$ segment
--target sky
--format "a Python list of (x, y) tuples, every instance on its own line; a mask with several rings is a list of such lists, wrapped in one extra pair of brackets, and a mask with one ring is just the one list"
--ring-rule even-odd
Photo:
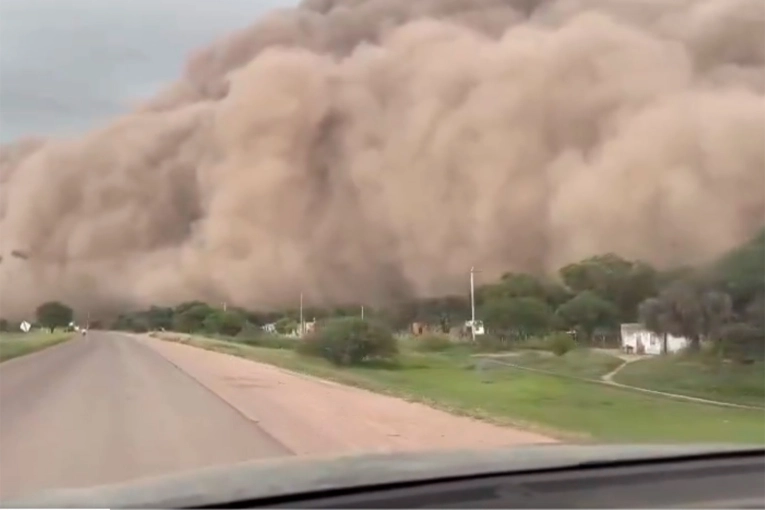
[(260, 15), (275, 8), (295, 6), (298, 0), (0, 0), (0, 142), (5, 143), (27, 135), (68, 135), (78, 133), (130, 108), (131, 104), (152, 95), (162, 84), (172, 81), (180, 74), (187, 55), (195, 49), (232, 30), (249, 24)]

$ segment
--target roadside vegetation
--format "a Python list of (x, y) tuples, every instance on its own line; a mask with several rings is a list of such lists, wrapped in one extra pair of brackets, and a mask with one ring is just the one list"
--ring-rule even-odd
[[(614, 376), (614, 381), (623, 384), (672, 393), (677, 393), (701, 398), (754, 406), (765, 406), (765, 364), (760, 360), (747, 364), (743, 364), (707, 359), (704, 355), (694, 356), (687, 353), (681, 353), (675, 355), (655, 357), (628, 364)], [(765, 419), (762, 426), (765, 430)]]
[(0, 332), (0, 362), (2, 362), (47, 348), (63, 342), (71, 338), (72, 333), (64, 331), (36, 331), (27, 334), (21, 333), (4, 333)]
[[(765, 442), (765, 230), (749, 242), (703, 267), (661, 270), (608, 253), (562, 267), (554, 278), (515, 273), (504, 274), (499, 281), (476, 288), (477, 318), (483, 321), (488, 332), (473, 340), (464, 326), (471, 314), (468, 295), (406, 301), (375, 308), (361, 303), (328, 309), (314, 306), (265, 312), (192, 301), (172, 307), (156, 306), (118, 316), (110, 326), (114, 329), (149, 333), (158, 337), (264, 362), (490, 420), (550, 431), (564, 437), (627, 441), (732, 441)], [(688, 339), (686, 350), (653, 357), (621, 352), (620, 324), (638, 322), (665, 339), (670, 335)], [(640, 388), (749, 406), (745, 409), (678, 400), (615, 386), (611, 382)], [(301, 316), (313, 326), (300, 335)]]
[(592, 349), (576, 349), (557, 357), (553, 352), (539, 351), (530, 351), (515, 353), (505, 356), (496, 357), (497, 361), (541, 371), (547, 371), (562, 375), (585, 379), (598, 380), (622, 366), (626, 361), (617, 355)]
[(21, 322), (12, 322), (5, 319), (0, 319), (0, 362), (5, 361), (41, 350), (63, 342), (71, 338), (74, 330), (69, 326), (73, 316), (73, 310), (60, 302), (46, 302), (37, 308), (34, 321), (29, 322), (29, 332), (22, 331)]
[[(287, 347), (279, 348), (252, 346), (233, 338), (229, 341), (176, 333), (152, 333), (157, 337), (270, 364), (334, 381), (427, 404), (453, 413), (475, 417), (500, 424), (519, 426), (572, 441), (699, 442), (764, 442), (763, 426), (765, 411), (727, 408), (655, 397), (608, 386), (511, 369), (476, 356), (462, 344), (436, 351), (423, 352), (418, 347), (418, 338), (402, 338), (398, 340), (399, 354), (393, 359), (380, 359), (360, 364), (338, 365), (322, 357), (304, 355)], [(581, 366), (580, 355), (573, 351), (562, 358), (575, 361), (573, 367)], [(582, 374), (581, 369), (570, 367), (560, 360), (564, 372)]]

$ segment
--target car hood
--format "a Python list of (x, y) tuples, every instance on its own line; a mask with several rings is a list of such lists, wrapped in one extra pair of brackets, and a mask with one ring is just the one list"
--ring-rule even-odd
[(702, 455), (748, 450), (762, 451), (762, 446), (718, 445), (572, 445), (549, 444), (516, 447), (486, 451), (455, 451), (354, 455), (330, 457), (293, 457), (256, 461), (110, 485), (79, 489), (52, 490), (29, 497), (1, 502), (3, 507), (24, 508), (56, 507), (61, 508), (131, 508), (154, 507), (173, 508), (223, 504), (243, 500), (282, 496), (306, 492), (438, 479), (448, 477), (487, 475), (502, 472), (571, 467), (620, 461)]

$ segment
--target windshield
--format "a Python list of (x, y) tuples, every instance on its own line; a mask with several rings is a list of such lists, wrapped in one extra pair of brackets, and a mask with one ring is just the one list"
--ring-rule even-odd
[(87, 487), (257, 459), (567, 443), (762, 443), (765, 412), (765, 53), (765, 4), (760, 0), (303, 0), (183, 0), (0, 0), (2, 145), (0, 160), (0, 499), (56, 488)]

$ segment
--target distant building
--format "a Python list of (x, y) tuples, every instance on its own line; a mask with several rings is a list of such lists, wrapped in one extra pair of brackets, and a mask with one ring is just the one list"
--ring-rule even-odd
[(301, 334), (300, 327), (299, 325), (298, 327), (294, 333), (299, 337), (312, 333), (315, 331), (315, 326), (316, 322), (314, 318), (314, 320), (310, 322), (305, 322), (304, 325), (302, 333)]
[(468, 334), (472, 334), (471, 327), (474, 328), (476, 335), (485, 335), (485, 330), (484, 325), (482, 320), (476, 320), (475, 322), (468, 320), (470, 321), (465, 321), (464, 326), (468, 333)]
[(650, 331), (639, 323), (628, 323), (621, 325), (621, 340), (622, 350), (629, 353), (639, 354), (656, 355), (663, 354), (666, 347), (666, 353), (673, 353), (678, 352), (687, 347), (690, 342), (685, 337), (676, 337), (672, 335), (660, 335)]

